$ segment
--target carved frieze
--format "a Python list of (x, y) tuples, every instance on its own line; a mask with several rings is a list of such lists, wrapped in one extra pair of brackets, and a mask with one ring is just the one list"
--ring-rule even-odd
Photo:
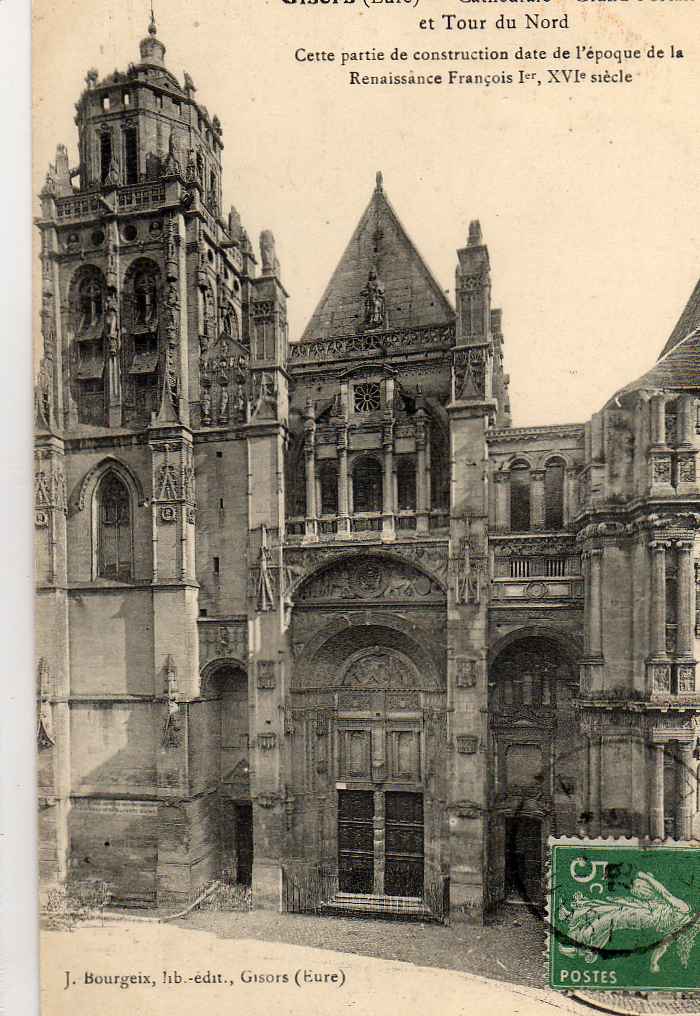
[(338, 709), (341, 711), (368, 711), (372, 705), (372, 693), (368, 691), (350, 690), (344, 689), (338, 692)]
[(511, 706), (499, 705), (497, 710), (490, 714), (490, 723), (493, 728), (513, 729), (518, 726), (524, 726), (548, 729), (553, 728), (555, 720), (555, 713), (553, 709), (548, 707), (535, 707), (523, 705)]
[(378, 649), (370, 649), (362, 652), (355, 657), (345, 671), (340, 682), (342, 687), (360, 690), (382, 690), (403, 691), (422, 687), (437, 688), (437, 684), (433, 675), (420, 675), (406, 657), (397, 653)]
[(563, 538), (523, 539), (493, 540), (493, 549), (495, 557), (515, 557), (552, 556), (560, 557), (575, 554), (576, 550), (573, 536), (567, 539)]
[(341, 562), (338, 566), (324, 570), (301, 587), (296, 598), (298, 602), (310, 601), (349, 600), (425, 600), (442, 598), (443, 594), (439, 585), (427, 575), (399, 562), (372, 558), (367, 558), (354, 562)]
[(403, 352), (406, 348), (427, 346), (448, 347), (454, 342), (454, 325), (445, 325), (395, 329), (386, 331), (379, 330), (357, 335), (308, 342), (292, 343), (289, 347), (289, 360), (292, 365), (308, 362), (322, 362), (349, 357), (359, 354), (378, 353), (385, 351)]
[(416, 711), (420, 708), (420, 692), (389, 692), (386, 696), (386, 708), (387, 712)]
[[(335, 561), (345, 563), (358, 557), (367, 558), (367, 549), (358, 547), (309, 547), (287, 546), (284, 551), (285, 576), (287, 592), (293, 592), (305, 578), (326, 564)], [(381, 551), (371, 552), (374, 559), (385, 561), (396, 561), (400, 558), (414, 564), (432, 574), (439, 583), (445, 584), (447, 579), (448, 561), (447, 540), (441, 543), (413, 544), (396, 544), (395, 550), (391, 555)]]

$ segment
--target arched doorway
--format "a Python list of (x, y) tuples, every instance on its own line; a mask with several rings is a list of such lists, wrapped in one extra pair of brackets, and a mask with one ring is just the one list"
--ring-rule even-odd
[(438, 896), (443, 865), (446, 738), (444, 588), (427, 573), (388, 555), (370, 554), (336, 563), (311, 577), (297, 592), (292, 619), (292, 640), (299, 647), (292, 679), (293, 743), (295, 818), (289, 844), (290, 858), (309, 866), (312, 857), (326, 877), (334, 878), (337, 895), (343, 906), (377, 905), (378, 909), (427, 906), (427, 900)]
[(212, 713), (208, 720), (218, 735), (218, 794), (220, 869), (222, 880), (249, 886), (252, 880), (253, 848), (253, 824), (250, 792), (249, 753), (248, 678), (242, 667), (237, 662), (222, 660), (209, 665), (202, 677), (202, 695)]
[(577, 670), (572, 649), (557, 638), (541, 634), (524, 635), (510, 640), (495, 656), (490, 664), (489, 697), (491, 771), (488, 876), (488, 891), (491, 903), (511, 899), (538, 905), (543, 901), (544, 862), (549, 834), (575, 833), (581, 795), (580, 777), (582, 758), (577, 754), (578, 740), (573, 700), (577, 692)]

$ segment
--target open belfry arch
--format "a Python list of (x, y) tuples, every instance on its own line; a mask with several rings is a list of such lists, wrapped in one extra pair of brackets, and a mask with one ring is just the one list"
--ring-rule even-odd
[(223, 126), (201, 102), (193, 78), (172, 75), (153, 21), (133, 64), (104, 78), (90, 69), (77, 105), (78, 153), (60, 145), (40, 196), (42, 357), (36, 387), (37, 727), (42, 885), (104, 883), (115, 901), (137, 906), (184, 899), (214, 878), (250, 883), (256, 907), (393, 913), (472, 921), (511, 895), (539, 899), (547, 834), (699, 836), (697, 788), (697, 594), (700, 302), (695, 292), (655, 367), (619, 392), (588, 423), (517, 429), (511, 425), (502, 313), (492, 305), (490, 256), (477, 220), (456, 253), (454, 304), (445, 295), (396, 214), (379, 173), (364, 212), (301, 338), (288, 334), (285, 287), (273, 235), (265, 229), (255, 250), (235, 208), (224, 215), (221, 189)]

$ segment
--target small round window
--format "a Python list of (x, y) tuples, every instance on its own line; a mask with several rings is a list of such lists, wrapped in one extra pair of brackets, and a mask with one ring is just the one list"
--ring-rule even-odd
[(125, 241), (132, 242), (136, 240), (138, 235), (138, 230), (133, 224), (129, 224), (124, 227), (123, 234)]
[(91, 238), (93, 245), (97, 247), (102, 246), (105, 238), (104, 233), (100, 230), (96, 230), (91, 234)]
[(359, 413), (367, 413), (380, 409), (380, 387), (378, 383), (361, 383), (354, 386), (354, 403), (355, 411)]

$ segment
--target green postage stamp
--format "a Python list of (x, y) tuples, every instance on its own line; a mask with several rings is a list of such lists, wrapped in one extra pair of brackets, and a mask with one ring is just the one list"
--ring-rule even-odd
[(700, 948), (694, 953), (695, 940), (700, 934), (700, 845), (684, 844), (640, 845), (635, 841), (582, 841), (551, 840), (550, 844), (548, 969), (550, 986), (556, 989), (690, 991), (700, 989)]

